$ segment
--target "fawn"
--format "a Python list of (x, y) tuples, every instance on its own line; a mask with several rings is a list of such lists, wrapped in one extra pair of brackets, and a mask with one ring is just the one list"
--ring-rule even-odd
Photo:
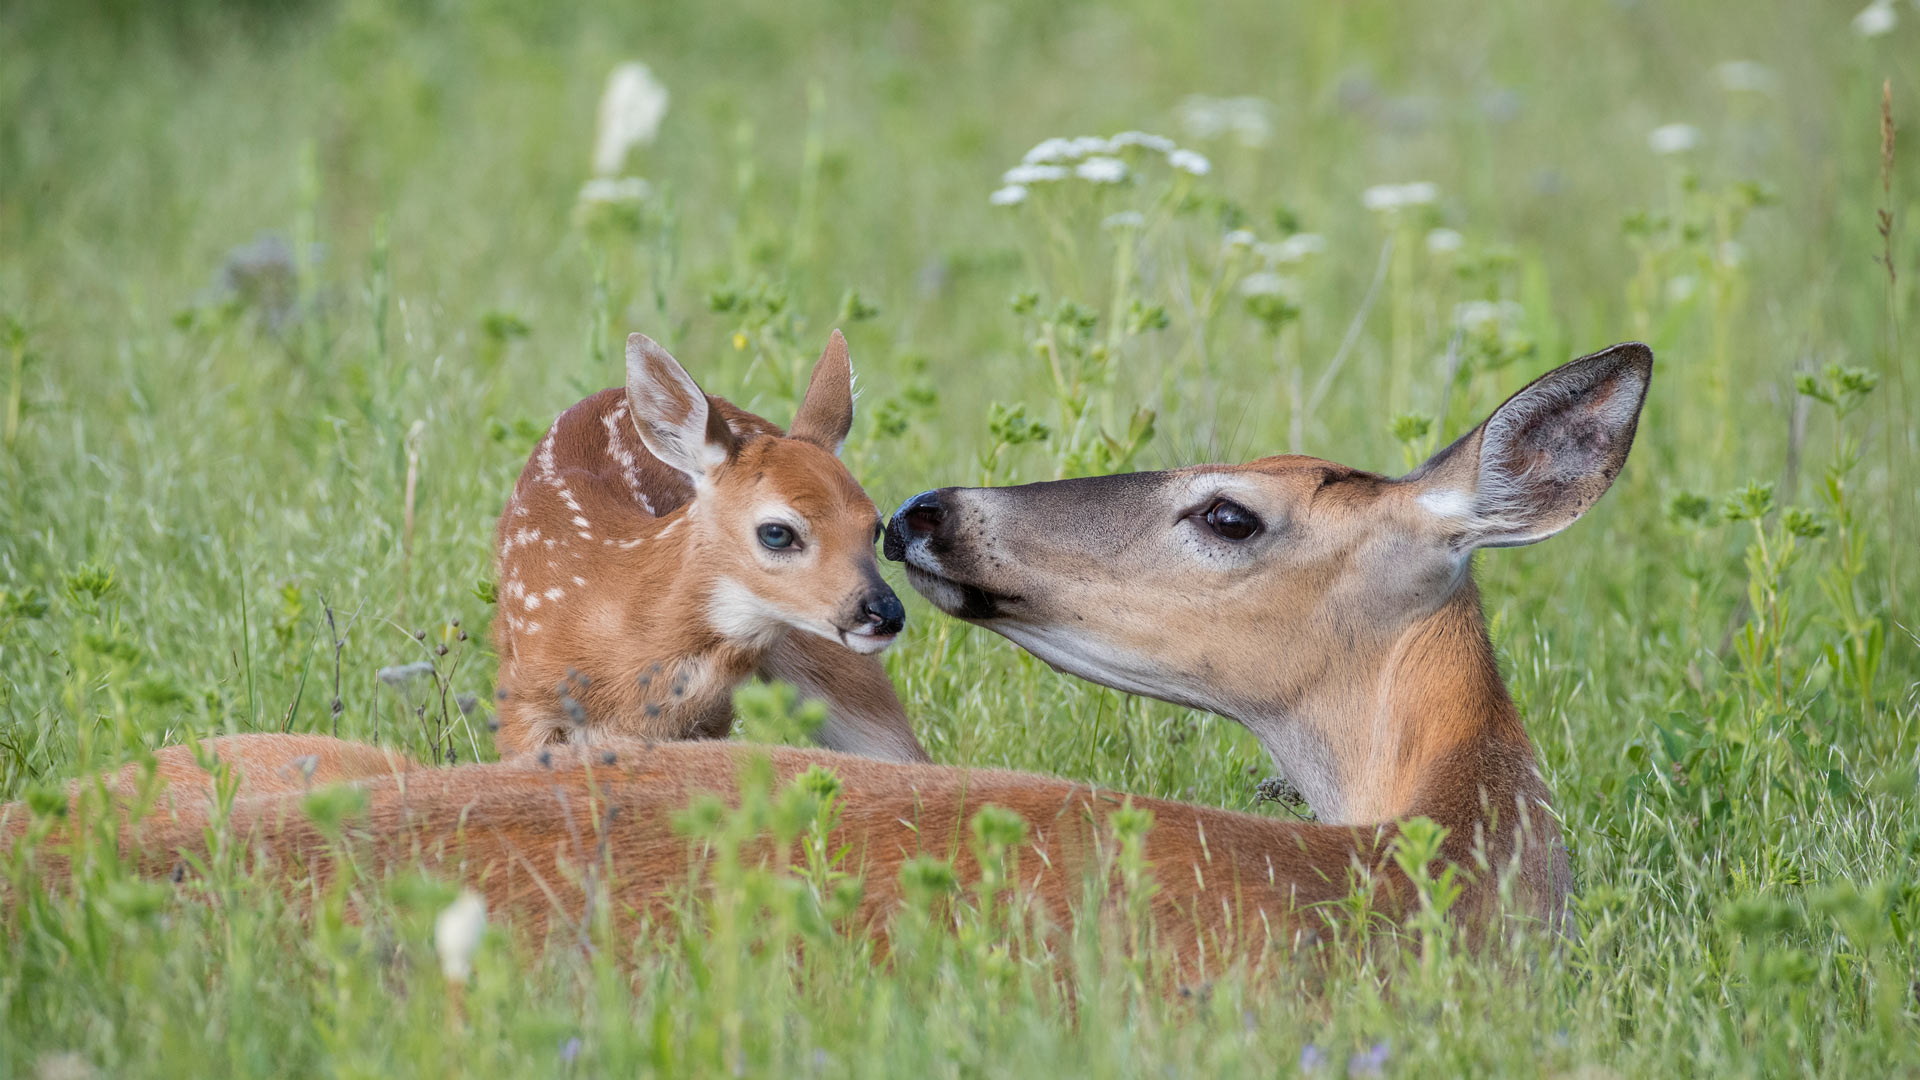
[[(1626, 343), (1568, 363), (1521, 389), (1471, 432), (1397, 480), (1303, 456), (1002, 488), (944, 489), (913, 497), (893, 515), (885, 542), (916, 588), (948, 613), (998, 632), (1063, 670), (1106, 685), (1218, 712), (1250, 727), (1320, 819), (1310, 824), (1156, 799), (1130, 799), (1156, 817), (1144, 845), (1159, 890), (1151, 906), (1156, 933), (1184, 978), (1203, 978), (1272, 946), (1307, 944), (1348, 906), (1326, 903), (1369, 888), (1375, 913), (1400, 919), (1419, 903), (1390, 849), (1400, 820), (1425, 815), (1448, 829), (1440, 856), (1460, 869), (1461, 892), (1446, 914), (1476, 938), (1508, 916), (1561, 930), (1570, 882), (1566, 850), (1531, 743), (1498, 671), (1470, 564), (1476, 549), (1539, 542), (1572, 524), (1606, 492), (1629, 454), (1654, 363), (1646, 346)], [(685, 880), (694, 854), (668, 823), (700, 791), (729, 792), (749, 755), (767, 754), (779, 779), (824, 763), (842, 778), (841, 817), (828, 844), (864, 872), (863, 925), (882, 936), (898, 897), (898, 866), (914, 854), (954, 855), (963, 881), (980, 873), (958, 836), (983, 805), (1011, 808), (1028, 826), (1021, 882), (1058, 923), (1070, 922), (1087, 873), (1112, 873), (1100, 854), (1121, 796), (1067, 781), (1019, 773), (875, 761), (818, 751), (718, 743), (622, 744), (559, 749), (547, 758), (361, 780), (371, 808), (362, 828), (379, 864), (425, 859), (467, 879), (531, 932), (582, 918), (595, 878), (581, 867), (606, 867), (616, 910), (661, 913), (665, 885)], [(268, 795), (236, 802), (232, 825), (276, 866), (305, 865), (325, 878), (337, 856), (294, 798)], [(146, 824), (129, 843), (147, 873), (165, 874), (210, 843), (203, 822), (189, 816)], [(27, 829), (18, 806), (0, 811), (0, 829), (15, 836)]]
[(852, 372), (845, 339), (834, 330), (788, 432), (701, 390), (668, 351), (638, 332), (626, 342), (627, 385), (593, 394), (562, 414), (535, 449), (499, 519), (497, 542), (498, 749), (506, 757), (562, 741), (624, 736), (666, 739), (724, 736), (732, 728), (731, 691), (750, 675), (783, 680), (827, 705), (829, 716), (819, 740), (828, 747), (893, 760), (926, 760), (877, 656), (903, 627), (904, 608), (878, 572), (874, 547), (882, 528), (874, 506), (837, 457), (853, 420)]

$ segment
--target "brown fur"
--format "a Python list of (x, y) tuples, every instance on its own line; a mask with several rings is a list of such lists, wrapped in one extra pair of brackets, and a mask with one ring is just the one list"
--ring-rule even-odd
[[(1329, 823), (1307, 824), (1153, 799), (1133, 799), (1157, 818), (1145, 846), (1159, 889), (1151, 907), (1156, 934), (1185, 979), (1204, 978), (1223, 964), (1314, 940), (1360, 881), (1380, 914), (1399, 919), (1414, 900), (1404, 873), (1387, 858), (1398, 821), (1423, 814), (1449, 829), (1441, 857), (1459, 868), (1465, 891), (1448, 914), (1477, 939), (1509, 917), (1561, 929), (1569, 884), (1566, 850), (1530, 743), (1497, 669), (1477, 591), (1454, 541), (1468, 528), (1498, 537), (1565, 527), (1605, 491), (1583, 472), (1504, 507), (1517, 517), (1472, 517), (1473, 478), (1459, 460), (1394, 482), (1307, 457), (1278, 457), (1249, 464), (998, 489), (942, 491), (944, 515), (912, 517), (922, 495), (897, 513), (888, 544), (934, 601), (1087, 678), (1231, 714), (1258, 732), (1284, 770), (1310, 780)], [(601, 887), (617, 914), (656, 912), (697, 855), (668, 825), (696, 792), (732, 793), (748, 755), (767, 754), (780, 781), (819, 763), (841, 776), (843, 816), (829, 847), (847, 845), (866, 886), (860, 918), (880, 936), (898, 900), (898, 864), (917, 852), (954, 858), (963, 880), (978, 879), (965, 842), (966, 824), (986, 804), (1009, 808), (1028, 823), (1020, 880), (1058, 924), (1071, 920), (1123, 796), (1052, 778), (1000, 771), (884, 763), (825, 752), (709, 743), (621, 744), (563, 747), (503, 764), (381, 775), (362, 781), (372, 811), (353, 831), (378, 867), (422, 859), (485, 891), (490, 905), (533, 934), (578, 924)], [(1612, 442), (1585, 467), (1616, 475), (1632, 434), (1617, 440), (1622, 406), (1590, 395), (1633, 393), (1631, 421), (1652, 368), (1644, 347), (1623, 347), (1595, 356), (1621, 368), (1616, 379), (1594, 379), (1592, 356), (1543, 379), (1567, 416), (1608, 415)], [(332, 854), (293, 796), (265, 794), (237, 801), (231, 819), (254, 857), (285, 872), (331, 873)], [(141, 826), (125, 843), (150, 873), (167, 873), (208, 843), (203, 822), (189, 813)], [(1262, 513), (1263, 544), (1195, 546), (1187, 500), (1202, 508), (1222, 490)], [(1528, 414), (1536, 451), (1560, 443), (1552, 416)], [(276, 768), (272, 746), (249, 748), (254, 768)], [(18, 806), (0, 810), (0, 831), (20, 832)], [(1524, 392), (1504, 409), (1542, 406)]]
[[(835, 332), (797, 419), (807, 438), (788, 438), (778, 427), (717, 397), (705, 396), (707, 440), (723, 448), (727, 459), (697, 487), (692, 477), (651, 454), (638, 428), (638, 413), (648, 405), (630, 387), (597, 392), (562, 414), (531, 456), (500, 518), (496, 542), (499, 610), (492, 626), (500, 663), (498, 749), (507, 757), (560, 741), (623, 736), (667, 739), (726, 736), (732, 725), (732, 690), (750, 676), (785, 679), (829, 706), (828, 746), (899, 760), (926, 760), (879, 661), (805, 629), (767, 623), (744, 635), (716, 625), (709, 613), (723, 578), (770, 608), (828, 630), (867, 589), (883, 589), (872, 551), (877, 515), (871, 502), (833, 453), (852, 418), (845, 341)], [(789, 506), (807, 520), (810, 566), (774, 574), (755, 563), (752, 511), (763, 502)], [(634, 360), (668, 409), (691, 410), (692, 382), (661, 349)]]

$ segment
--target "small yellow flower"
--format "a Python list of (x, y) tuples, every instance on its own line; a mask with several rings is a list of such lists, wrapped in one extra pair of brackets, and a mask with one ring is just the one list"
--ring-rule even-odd
[(747, 336), (743, 331), (736, 331), (732, 339), (733, 346), (736, 351), (744, 351), (747, 346), (748, 341)]

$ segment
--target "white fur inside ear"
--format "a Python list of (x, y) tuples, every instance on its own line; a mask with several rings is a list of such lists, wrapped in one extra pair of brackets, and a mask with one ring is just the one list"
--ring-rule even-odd
[(1463, 521), (1471, 519), (1474, 503), (1473, 496), (1457, 490), (1443, 489), (1422, 493), (1417, 500), (1422, 507), (1434, 515), (1448, 520)]

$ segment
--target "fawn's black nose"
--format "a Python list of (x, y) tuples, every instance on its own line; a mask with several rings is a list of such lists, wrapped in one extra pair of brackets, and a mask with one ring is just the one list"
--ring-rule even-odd
[(863, 619), (872, 626), (871, 633), (877, 636), (898, 634), (904, 628), (905, 610), (897, 595), (888, 587), (879, 591), (871, 593), (862, 600), (860, 611)]
[(895, 562), (904, 560), (906, 541), (915, 538), (933, 537), (947, 521), (948, 514), (940, 499), (940, 491), (926, 491), (910, 498), (900, 506), (890, 520), (884, 543), (884, 555)]

